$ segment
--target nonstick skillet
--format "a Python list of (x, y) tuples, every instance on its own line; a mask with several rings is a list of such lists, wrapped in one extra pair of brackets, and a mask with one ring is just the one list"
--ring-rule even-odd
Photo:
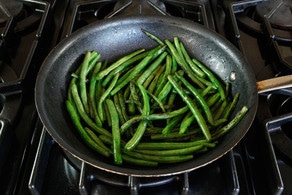
[[(47, 131), (60, 146), (75, 157), (99, 169), (118, 174), (126, 175), (151, 177), (173, 175), (193, 170), (206, 165), (218, 159), (231, 150), (245, 135), (253, 121), (257, 110), (258, 98), (258, 94), (257, 83), (251, 67), (247, 62), (238, 49), (224, 38), (212, 31), (199, 24), (187, 20), (169, 16), (156, 16), (135, 15), (131, 16), (115, 17), (89, 25), (78, 30), (62, 41), (52, 50), (43, 63), (37, 77), (35, 91), (35, 99), (38, 113)], [(140, 29), (144, 29), (154, 34), (163, 40), (168, 39), (172, 40), (174, 36), (178, 36), (180, 40), (184, 43), (191, 56), (196, 58), (206, 65), (225, 82), (231, 82), (232, 86), (232, 92), (240, 92), (241, 96), (234, 112), (236, 113), (243, 105), (247, 106), (249, 110), (243, 119), (233, 130), (223, 137), (219, 144), (213, 149), (206, 153), (199, 155), (192, 160), (180, 163), (163, 165), (153, 168), (129, 165), (123, 165), (119, 166), (114, 164), (111, 159), (107, 159), (99, 155), (86, 146), (74, 129), (72, 122), (67, 113), (65, 105), (65, 101), (67, 93), (68, 83), (72, 73), (80, 63), (86, 51), (95, 50), (99, 52), (102, 56), (101, 60), (108, 59), (114, 60), (139, 48), (152, 48), (158, 44), (152, 40), (143, 33)]]

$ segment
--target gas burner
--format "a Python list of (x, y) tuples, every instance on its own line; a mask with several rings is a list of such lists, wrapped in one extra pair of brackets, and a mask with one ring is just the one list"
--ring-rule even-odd
[[(173, 16), (185, 18), (195, 22), (200, 23), (207, 26), (210, 24), (207, 23), (213, 23), (211, 22), (206, 20), (206, 14), (208, 14), (205, 9), (208, 5), (209, 4), (205, 1), (201, 1), (197, 2), (193, 1), (194, 2), (188, 1), (189, 2), (176, 1), (170, 0), (172, 1), (166, 0), (162, 2), (164, 2), (166, 8), (166, 12)], [(209, 27), (211, 28), (212, 27), (211, 24)]]
[[(9, 94), (9, 92), (10, 90), (3, 90), (3, 88), (6, 88), (1, 85), (6, 83), (4, 82), (8, 82), (17, 78), (16, 74), (15, 73), (11, 68), (10, 66), (0, 60), (0, 157), (1, 159), (5, 159), (6, 155), (8, 155), (12, 141), (12, 139), (13, 133), (12, 133), (10, 128), (11, 126), (14, 122), (20, 108), (20, 103), (21, 105), (22, 98), (21, 94)], [(0, 162), (0, 172), (1, 174), (3, 163), (3, 162)], [(8, 94), (3, 94), (3, 91), (7, 91), (8, 92)], [(13, 91), (13, 85), (10, 89)]]
[(18, 17), (16, 25), (14, 29), (15, 34), (16, 33), (20, 33), (24, 34), (29, 32), (39, 25), (41, 19), (42, 13), (39, 12), (33, 9), (27, 5), (24, 5), (24, 7), (22, 11), (22, 14)]
[(204, 11), (204, 2), (203, 1), (199, 3), (197, 2), (187, 2), (163, 0), (164, 1), (158, 0), (146, 1), (142, 0), (138, 1), (118, 1), (115, 6), (114, 11), (107, 17), (110, 17), (121, 14), (125, 15), (132, 14), (157, 14), (170, 15), (174, 16), (188, 19), (202, 24), (207, 24), (206, 18), (206, 14)]
[[(272, 116), (276, 117), (279, 116), (285, 115), (290, 113), (291, 115), (292, 111), (292, 96), (277, 94), (272, 94), (274, 95), (270, 95), (269, 100), (270, 107)], [(292, 121), (287, 121), (282, 125), (282, 129), (289, 138), (292, 139), (292, 131), (291, 129)]]
[(268, 20), (273, 27), (276, 28), (287, 30), (291, 30), (292, 28), (292, 13), (291, 15), (292, 4), (291, 0), (284, 0), (280, 1), (264, 1), (256, 5), (256, 13), (262, 18), (268, 17)]
[(280, 41), (286, 43), (286, 42), (291, 43), (292, 39), (290, 31), (292, 28), (292, 17), (290, 9), (292, 8), (292, 4), (290, 0), (278, 1), (264, 1), (258, 0), (260, 1), (249, 1), (229, 3), (231, 2), (227, 1), (226, 3), (232, 13), (236, 15), (236, 19), (244, 30), (245, 29), (250, 33), (257, 35), (262, 35), (265, 29), (270, 34), (269, 37), (275, 40)]
[(166, 14), (165, 10), (166, 12), (165, 5), (160, 1), (158, 0), (152, 1), (138, 0), (134, 1), (125, 0), (121, 1), (117, 1), (113, 11), (108, 17), (112, 17), (118, 15), (126, 15), (145, 14), (155, 14), (159, 13)]
[(15, 85), (6, 85), (6, 83), (8, 83), (17, 79), (17, 75), (15, 71), (5, 62), (0, 60), (0, 93), (3, 94), (9, 95), (15, 93), (19, 93), (15, 91)]
[[(23, 34), (28, 33), (36, 27), (39, 23), (40, 22), (42, 13), (38, 11), (42, 8), (34, 7), (33, 7), (29, 4), (34, 3), (27, 1), (22, 1), (22, 2), (11, 0), (13, 1), (5, 0), (4, 1), (0, 1), (0, 26), (2, 31), (8, 31), (11, 33), (17, 33), (17, 34), (21, 33)], [(3, 36), (7, 34), (2, 32)], [(9, 30), (7, 29), (5, 28), (9, 28)], [(38, 3), (34, 4), (37, 5)]]
[[(98, 188), (98, 183), (103, 182), (111, 185), (125, 187), (131, 186), (135, 189), (136, 187), (137, 189), (142, 188), (148, 187), (149, 188), (153, 187), (157, 187), (169, 184), (178, 180), (178, 176), (155, 177), (141, 177), (127, 176), (119, 175), (112, 173), (106, 172), (99, 170), (92, 170), (91, 171), (92, 167), (88, 167), (88, 168), (85, 172), (89, 170), (91, 181), (89, 181), (93, 183), (92, 185)], [(95, 191), (94, 187), (91, 191)]]
[(116, 1), (112, 0), (104, 1), (98, 1), (91, 0), (87, 1), (70, 1), (70, 7), (72, 10), (68, 12), (69, 15), (72, 20), (65, 22), (64, 33), (62, 36), (64, 38), (68, 36), (77, 29), (85, 26), (90, 23), (95, 22), (106, 18), (117, 17), (115, 16), (125, 15), (146, 14), (150, 15), (154, 14), (171, 15), (188, 19), (198, 23), (200, 23), (212, 29), (215, 29), (214, 22), (213, 23), (211, 12), (207, 12), (206, 8), (210, 6), (208, 0), (203, 0), (199, 2), (191, 1), (163, 0), (146, 0), (148, 1), (140, 0), (126, 0)]
[(291, 71), (292, 67), (291, 49), (290, 48), (292, 41), (291, 31), (292, 27), (292, 22), (290, 8), (292, 8), (292, 4), (291, 1), (285, 1), (287, 0), (279, 1), (268, 1), (261, 0), (257, 1), (248, 1), (232, 2), (226, 1), (226, 6), (229, 10), (231, 15), (234, 33), (235, 40), (241, 49), (242, 45), (240, 38), (240, 31), (254, 37), (261, 42), (260, 46), (264, 46), (260, 51), (267, 51), (269, 63), (278, 64), (275, 67), (278, 71), (287, 73)]
[(18, 16), (21, 12), (23, 8), (23, 3), (19, 2), (20, 1), (8, 0), (1, 0), (0, 3), (0, 24), (2, 24), (6, 22), (7, 21), (9, 17), (14, 17)]
[(6, 82), (8, 82), (17, 78), (17, 76), (13, 69), (4, 62), (2, 61), (0, 61), (0, 84)]
[(70, 1), (68, 16), (69, 20), (65, 22), (64, 31), (64, 35), (63, 33), (62, 38), (64, 38), (70, 35), (71, 33), (80, 28), (87, 25), (92, 22), (104, 19), (107, 15), (111, 13), (114, 8), (116, 1), (97, 1), (91, 0), (86, 2), (82, 1)]
[(276, 150), (283, 158), (285, 160), (290, 163), (292, 163), (292, 153), (291, 149), (292, 145), (292, 128), (291, 130), (292, 122), (292, 96), (277, 94), (271, 94), (268, 98), (269, 105), (270, 107), (271, 113), (273, 117), (267, 122), (266, 127), (270, 133), (271, 135), (272, 142)]

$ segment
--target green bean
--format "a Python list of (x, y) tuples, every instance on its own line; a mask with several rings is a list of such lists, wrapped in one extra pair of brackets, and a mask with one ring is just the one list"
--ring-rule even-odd
[(163, 65), (164, 66), (160, 66), (158, 71), (157, 71), (155, 76), (151, 82), (147, 89), (150, 93), (153, 93), (155, 89), (156, 88), (159, 81), (159, 79), (163, 73), (164, 69), (165, 71), (165, 66)]
[[(112, 119), (111, 121), (112, 118), (111, 117), (109, 108), (105, 105), (107, 104), (105, 103), (101, 106), (103, 106), (103, 111), (105, 119), (104, 124), (106, 122), (108, 127), (110, 127), (111, 129), (112, 125)], [(111, 98), (106, 98), (109, 99)]]
[(221, 118), (216, 120), (215, 120), (213, 125), (211, 126), (213, 127), (217, 127), (227, 122), (228, 120), (225, 118)]
[(157, 103), (162, 111), (163, 112), (165, 112), (166, 111), (164, 106), (163, 102), (161, 102), (158, 98), (148, 91), (147, 90), (148, 95), (150, 95), (153, 100)]
[[(96, 76), (95, 78), (96, 82), (95, 96), (95, 100), (96, 104), (98, 102), (101, 95), (102, 95), (105, 90), (104, 86), (103, 88), (102, 85), (102, 81), (100, 80), (96, 80)], [(103, 70), (107, 65), (107, 61), (105, 60), (104, 62), (103, 60), (100, 70)]]
[(138, 122), (142, 120), (160, 120), (172, 118), (184, 113), (188, 111), (189, 110), (188, 106), (185, 106), (181, 108), (170, 112), (159, 114), (151, 114), (147, 116), (141, 115), (132, 117), (121, 126), (121, 132), (124, 133), (129, 127)]
[(104, 121), (105, 119), (103, 109), (103, 103), (107, 97), (110, 93), (113, 88), (114, 88), (119, 77), (119, 74), (116, 74), (112, 81), (110, 85), (106, 90), (101, 96), (99, 99), (98, 104), (98, 108), (97, 106), (98, 112), (98, 114), (101, 121)]
[[(171, 81), (168, 81), (161, 90), (157, 96), (160, 101), (161, 99), (161, 101), (166, 98), (173, 88), (171, 83), (169, 82)], [(184, 72), (182, 71), (178, 71), (177, 74), (181, 76), (182, 76)], [(175, 74), (174, 78), (177, 79), (177, 77)]]
[(140, 102), (135, 102), (135, 99), (134, 101), (133, 96), (130, 96), (128, 100), (126, 100), (127, 106), (129, 115), (134, 115), (136, 112), (136, 108), (135, 103), (138, 104), (140, 104)]
[(186, 65), (187, 63), (186, 59), (185, 59), (182, 51), (180, 45), (179, 40), (177, 36), (176, 35), (173, 39), (173, 41), (175, 48), (177, 51), (181, 59), (182, 60), (183, 60)]
[[(86, 77), (89, 72), (94, 66), (99, 59), (100, 58), (100, 54), (99, 54), (95, 51), (91, 52), (87, 51), (89, 52), (86, 52), (85, 56), (79, 70), (76, 72), (80, 73), (79, 77), (80, 95), (81, 99), (85, 109), (86, 113), (92, 113), (89, 108), (89, 105), (87, 105), (91, 102), (88, 102), (86, 84)], [(99, 122), (98, 120), (97, 118), (97, 122)]]
[(187, 113), (186, 115), (183, 119), (180, 124), (180, 129), (179, 134), (184, 134), (187, 130), (191, 124), (192, 124), (195, 119), (194, 114), (193, 116), (192, 112)]
[(201, 149), (205, 146), (201, 145), (197, 145), (195, 146), (186, 147), (184, 148), (174, 149), (158, 150), (159, 149), (151, 150), (146, 150), (136, 149), (133, 151), (140, 153), (149, 155), (160, 156), (172, 156), (185, 155), (192, 154)]
[(150, 84), (154, 78), (157, 74), (157, 72), (159, 72), (161, 68), (161, 66), (157, 67), (153, 72), (153, 74), (149, 75), (149, 77), (144, 81), (143, 86), (143, 87), (147, 89)]
[[(189, 132), (185, 132), (184, 134), (179, 134), (179, 132), (170, 132), (166, 134), (154, 134), (150, 136), (150, 139), (153, 140), (173, 140), (177, 141), (186, 140), (191, 140), (192, 136), (193, 136), (198, 139), (198, 134), (202, 132), (201, 129), (197, 128)], [(203, 139), (203, 136), (202, 138), (199, 139)]]
[(68, 86), (69, 90), (67, 92), (67, 98), (71, 103), (74, 108), (77, 109), (73, 98), (72, 96), (72, 92), (71, 89), (73, 84), (76, 85), (77, 79), (76, 77), (72, 77), (72, 78), (69, 84), (69, 88)]
[(208, 78), (211, 80), (218, 90), (222, 100), (225, 101), (226, 101), (226, 97), (225, 92), (221, 84), (221, 83), (211, 71), (197, 60), (196, 59), (192, 59), (193, 62), (200, 68), (201, 68), (202, 71), (206, 73), (205, 74), (209, 77)]
[(161, 163), (174, 163), (186, 161), (194, 158), (192, 154), (184, 155), (166, 156), (159, 156), (143, 154), (137, 152), (129, 151), (131, 152), (126, 152), (127, 155), (137, 159), (140, 159), (154, 161)]
[[(149, 121), (149, 124), (152, 124), (150, 125), (146, 128), (146, 130), (144, 134), (146, 136), (143, 136), (147, 139), (153, 134), (161, 134), (162, 128), (162, 127), (156, 124), (158, 124), (157, 122), (154, 126), (153, 124), (156, 122), (154, 121)], [(161, 122), (163, 123), (163, 121), (158, 121)]]
[(165, 40), (165, 42), (170, 50), (172, 55), (174, 56), (177, 62), (180, 66), (186, 73), (195, 84), (196, 84), (201, 88), (205, 88), (205, 87), (198, 79), (193, 73), (192, 75), (192, 71), (186, 62), (182, 59), (177, 51), (173, 45), (169, 40)]
[(143, 150), (160, 150), (165, 151), (163, 150), (179, 149), (186, 148), (194, 146), (203, 145), (210, 142), (206, 141), (208, 140), (202, 139), (201, 140), (197, 140), (188, 142), (168, 142), (162, 141), (164, 142), (141, 142), (137, 145), (136, 149)]
[(96, 52), (97, 51), (92, 51), (90, 57), (88, 65), (87, 74), (93, 69), (100, 58), (101, 56), (102, 55)]
[(219, 93), (215, 93), (215, 94), (211, 96), (211, 97), (206, 100), (207, 101), (207, 105), (211, 108), (220, 98), (220, 94)]
[[(141, 139), (146, 129), (147, 125), (148, 122), (144, 120), (142, 121), (140, 121), (140, 122), (137, 129), (134, 134), (132, 138), (127, 142), (124, 148), (126, 151), (130, 151), (130, 150), (134, 149)], [(143, 99), (143, 108), (142, 115), (144, 116), (148, 116), (150, 112), (150, 108), (149, 99), (146, 89), (141, 85), (143, 84), (137, 83), (138, 86), (142, 95)]]
[(149, 66), (143, 73), (136, 81), (138, 83), (143, 84), (146, 79), (152, 74), (153, 74), (153, 72), (157, 67), (161, 65), (162, 62), (167, 55), (167, 52), (164, 52)]
[(81, 65), (80, 77), (79, 77), (80, 95), (81, 99), (86, 113), (89, 113), (89, 108), (87, 98), (86, 80), (87, 71), (89, 62), (89, 57), (90, 59), (91, 52), (86, 52), (86, 54), (83, 61)]
[(125, 151), (130, 151), (136, 147), (136, 146), (142, 138), (147, 126), (148, 122), (149, 121), (141, 120), (135, 132), (134, 133), (134, 134), (131, 138), (127, 143), (124, 148)]
[(157, 96), (157, 98), (161, 101), (165, 100), (170, 92), (171, 92), (172, 88), (173, 88), (170, 82), (167, 82)]
[(76, 84), (72, 84), (71, 88), (72, 96), (74, 100), (78, 111), (81, 117), (89, 126), (90, 127), (98, 133), (112, 137), (111, 136), (111, 135), (107, 130), (97, 126), (88, 116), (85, 111), (83, 107), (83, 105), (79, 96), (77, 86)]
[[(173, 105), (176, 98), (176, 94), (175, 93), (171, 93), (169, 96), (167, 104), (169, 105)], [(171, 108), (171, 107), (170, 106), (170, 108)]]
[(133, 98), (131, 95), (130, 87), (129, 85), (123, 90), (125, 91), (120, 91), (117, 93), (123, 93), (123, 97), (122, 99), (124, 100), (124, 104), (126, 109), (125, 108), (125, 113), (128, 113), (125, 115), (134, 115), (136, 110), (134, 103), (131, 102)]
[(211, 135), (208, 127), (205, 120), (195, 104), (194, 103), (184, 91), (178, 84), (175, 80), (170, 74), (168, 77), (168, 78), (170, 82), (171, 82), (173, 86), (179, 94), (184, 101), (189, 107), (189, 108), (192, 112), (201, 129), (207, 140), (209, 140), (211, 139)]
[[(165, 100), (165, 102), (167, 101), (168, 106), (169, 105), (173, 105), (176, 98), (176, 94), (174, 93), (170, 93), (168, 97), (168, 99), (169, 100)], [(177, 70), (178, 66), (177, 68), (177, 63), (174, 56), (172, 54), (172, 67), (171, 74), (174, 74)], [(168, 81), (167, 81), (166, 85), (170, 82)], [(181, 75), (183, 75), (183, 71), (181, 71), (182, 72)], [(167, 110), (170, 111), (170, 109)], [(179, 72), (181, 72), (179, 71), (177, 71)], [(158, 95), (159, 97), (159, 94)]]
[(178, 74), (175, 75), (178, 77), (178, 78), (184, 85), (194, 96), (198, 102), (201, 106), (207, 117), (208, 122), (211, 124), (213, 124), (214, 123), (213, 116), (209, 107), (207, 103), (203, 97), (201, 95), (196, 88), (191, 85), (187, 80)]
[(120, 103), (122, 115), (124, 119), (124, 121), (127, 121), (128, 119), (128, 115), (127, 115), (125, 102), (123, 94), (120, 92), (118, 92), (119, 103)]
[(119, 118), (120, 123), (122, 124), (126, 121), (124, 117), (124, 112), (123, 114), (121, 103), (120, 105), (120, 100), (118, 94), (115, 94), (113, 98), (115, 106), (116, 106), (116, 108)]
[(176, 125), (180, 123), (182, 118), (183, 118), (183, 115), (180, 115), (176, 117), (171, 119), (165, 127), (163, 128), (162, 133), (164, 135), (168, 134)]
[(164, 42), (161, 40), (156, 36), (149, 32), (144, 29), (141, 29), (141, 31), (147, 35), (149, 37), (155, 41), (160, 45), (164, 45)]
[(221, 101), (221, 105), (217, 110), (214, 116), (214, 120), (216, 120), (220, 118), (227, 105), (227, 101), (223, 101), (222, 103)]
[(131, 95), (131, 97), (133, 101), (133, 103), (137, 105), (137, 109), (138, 109), (141, 114), (142, 112), (142, 105), (139, 98), (138, 93), (136, 90), (136, 86), (134, 82), (132, 81), (131, 80), (129, 84)]
[(137, 55), (126, 61), (117, 67), (113, 70), (104, 78), (102, 82), (102, 86), (106, 86), (110, 80), (115, 76), (113, 75), (120, 73), (130, 66), (133, 65), (145, 57), (146, 57), (149, 52), (150, 51), (145, 51)]
[(239, 93), (236, 93), (233, 99), (233, 100), (227, 108), (227, 109), (224, 114), (223, 118), (227, 119), (230, 115), (230, 114), (235, 107), (236, 103), (237, 104), (239, 97)]
[(100, 62), (98, 62), (95, 67), (92, 74), (90, 81), (89, 92), (89, 98), (92, 110), (92, 116), (95, 120), (96, 124), (101, 127), (102, 125), (102, 123), (99, 117), (97, 112), (96, 99), (96, 77), (95, 79), (96, 74), (100, 71), (102, 63)]
[(112, 130), (113, 148), (114, 160), (116, 164), (122, 164), (121, 144), (121, 138), (120, 131), (119, 118), (118, 113), (112, 100), (108, 99), (106, 99), (106, 104), (110, 114), (112, 125)]
[(128, 163), (136, 165), (151, 167), (153, 167), (158, 166), (158, 162), (153, 161), (151, 160), (147, 160), (134, 158), (130, 156), (127, 155), (127, 153), (122, 155), (123, 160), (127, 162)]
[(209, 80), (202, 77), (199, 77), (198, 75), (197, 79), (203, 84), (204, 84), (205, 87), (207, 87), (211, 86), (212, 88), (217, 90), (216, 86), (210, 81)]
[(220, 129), (215, 132), (212, 136), (212, 140), (216, 140), (223, 136), (224, 135), (228, 132), (234, 127), (238, 124), (245, 115), (247, 113), (248, 109), (246, 106), (243, 106), (237, 113), (231, 121), (229, 121), (229, 123)]
[(172, 74), (176, 72), (178, 68), (176, 59), (175, 58), (172, 54), (171, 56), (172, 60), (172, 65), (171, 72)]
[(205, 77), (205, 73), (198, 68), (197, 66), (191, 59), (182, 42), (180, 42), (178, 48), (179, 46), (181, 50), (183, 55), (186, 60), (186, 61), (189, 65), (191, 69), (192, 69), (194, 73), (198, 75), (199, 77), (203, 78)]
[(138, 50), (133, 52), (129, 54), (124, 56), (113, 63), (105, 69), (100, 72), (96, 77), (97, 80), (99, 80), (103, 78), (103, 77), (107, 75), (113, 70), (118, 67), (123, 63), (140, 53), (145, 51), (145, 49), (138, 49)]
[(166, 56), (165, 70), (162, 77), (159, 78), (162, 78), (158, 81), (157, 85), (158, 84), (154, 92), (154, 95), (157, 96), (160, 92), (167, 82), (168, 81), (167, 78), (168, 75), (171, 74), (172, 62), (171, 56), (169, 55)]
[(209, 85), (208, 87), (204, 89), (201, 93), (201, 96), (204, 97), (212, 90), (212, 86)]
[(135, 66), (130, 75), (127, 76), (124, 81), (120, 83), (111, 91), (111, 95), (113, 95), (119, 91), (122, 88), (129, 82), (134, 78), (136, 77), (138, 73), (144, 69), (149, 63), (150, 61), (154, 59), (162, 53), (163, 53), (165, 49), (165, 45), (164, 47), (158, 47), (147, 55), (142, 61)]
[(226, 96), (230, 95), (231, 89), (231, 83), (230, 82), (226, 82), (225, 88), (225, 92)]
[(212, 113), (216, 113), (216, 111), (220, 109), (221, 106), (223, 101), (219, 98), (218, 101), (215, 102), (213, 106), (212, 106), (210, 110), (211, 110)]
[(110, 154), (111, 152), (111, 151), (102, 141), (92, 130), (87, 127), (84, 128), (84, 129), (92, 139), (94, 142), (95, 142), (101, 147), (105, 150), (109, 152)]
[[(101, 135), (99, 135), (100, 140), (101, 140), (106, 144), (110, 146), (114, 145), (113, 144), (113, 139), (107, 136)], [(123, 147), (126, 143), (123, 139), (119, 139), (121, 140), (121, 147)], [(121, 152), (123, 153), (122, 149)]]
[(110, 153), (106, 150), (100, 146), (90, 138), (90, 137), (86, 132), (83, 127), (79, 119), (77, 112), (74, 107), (73, 107), (71, 102), (67, 100), (66, 103), (66, 107), (75, 126), (78, 132), (86, 144), (91, 148), (96, 151), (100, 154), (104, 156), (109, 157), (110, 155)]

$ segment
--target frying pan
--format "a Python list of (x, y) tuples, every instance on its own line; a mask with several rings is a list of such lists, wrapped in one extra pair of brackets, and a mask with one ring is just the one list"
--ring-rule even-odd
[[(200, 25), (187, 20), (169, 16), (159, 16), (133, 15), (131, 16), (114, 17), (87, 26), (75, 32), (58, 44), (50, 53), (44, 61), (37, 76), (35, 91), (35, 97), (36, 105), (40, 118), (48, 132), (57, 143), (67, 152), (79, 159), (95, 167), (106, 171), (123, 175), (141, 176), (148, 177), (165, 176), (177, 174), (193, 170), (206, 165), (221, 157), (233, 148), (244, 136), (248, 130), (255, 116), (258, 102), (258, 94), (256, 82), (252, 69), (238, 50), (234, 46), (219, 35)], [(144, 29), (156, 35), (163, 40), (168, 39), (172, 40), (174, 36), (178, 36), (185, 45), (190, 55), (198, 59), (210, 68), (223, 81), (232, 83), (232, 92), (240, 92), (241, 97), (235, 110), (236, 113), (244, 104), (248, 107), (249, 111), (239, 124), (229, 133), (223, 137), (217, 147), (204, 154), (199, 155), (192, 160), (180, 163), (172, 164), (164, 164), (154, 168), (143, 167), (130, 165), (117, 166), (109, 159), (100, 156), (86, 146), (77, 133), (67, 113), (64, 101), (66, 98), (69, 79), (71, 74), (81, 62), (85, 52), (89, 50), (95, 50), (102, 54), (102, 60), (108, 59), (114, 60), (128, 53), (140, 48), (152, 48), (158, 44), (146, 36), (140, 29)]]

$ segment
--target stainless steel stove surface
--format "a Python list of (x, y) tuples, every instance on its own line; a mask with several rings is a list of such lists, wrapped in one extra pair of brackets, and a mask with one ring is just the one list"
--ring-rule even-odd
[(164, 177), (150, 178), (117, 175), (96, 169), (85, 163), (78, 160), (60, 148), (47, 133), (38, 117), (34, 102), (34, 91), (35, 79), (42, 62), (51, 50), (62, 40), (78, 29), (91, 23), (110, 17), (117, 17), (121, 14), (139, 13), (172, 15), (199, 23), (225, 37), (241, 51), (252, 66), (257, 79), (261, 80), (292, 73), (291, 30), (291, 1), (286, 0), (276, 1), (248, 0), (244, 1), (222, 0), (183, 0), (122, 1), (104, 0), (65, 0), (61, 1), (53, 0), (36, 1), (24, 0), (0, 0), (0, 93), (0, 194), (117, 194), (185, 194), (292, 194), (292, 166), (291, 162), (292, 152), (292, 92), (290, 88), (279, 90), (259, 96), (259, 103), (256, 117), (250, 129), (244, 138), (233, 150), (211, 164), (187, 173)]

